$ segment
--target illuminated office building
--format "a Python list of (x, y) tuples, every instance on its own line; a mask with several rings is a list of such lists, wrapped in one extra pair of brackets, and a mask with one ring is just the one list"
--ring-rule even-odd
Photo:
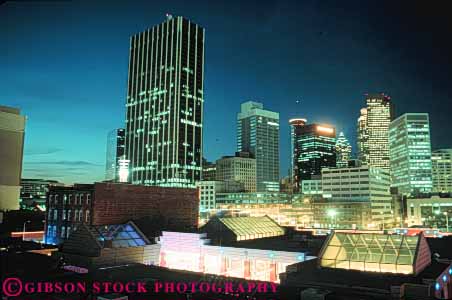
[(335, 128), (329, 125), (323, 124), (310, 124), (297, 127), (293, 138), (294, 160), (293, 165), (295, 190), (298, 191), (301, 189), (301, 182), (304, 180), (310, 180), (321, 174), (321, 169), (324, 167), (336, 167), (336, 156), (335, 152), (336, 140), (336, 135)]
[(363, 165), (368, 165), (381, 168), (387, 170), (390, 168), (389, 148), (389, 125), (393, 117), (394, 110), (390, 97), (384, 94), (366, 94), (366, 107), (362, 109), (358, 122), (358, 157)]
[(290, 129), (291, 143), (291, 166), (290, 173), (291, 171), (292, 188), (296, 191), (300, 191), (300, 180), (299, 176), (300, 172), (299, 167), (298, 158), (301, 152), (301, 145), (298, 141), (302, 131), (302, 127), (306, 125), (307, 120), (303, 118), (294, 118), (289, 120)]
[(244, 152), (240, 153), (239, 152), (234, 156), (225, 156), (220, 159), (216, 161), (216, 180), (221, 181), (235, 181), (240, 182), (244, 184), (245, 192), (256, 192), (256, 177), (257, 179), (256, 170), (257, 168), (256, 163), (256, 159), (250, 157), (249, 153)]
[(126, 157), (130, 162), (130, 182), (136, 184), (183, 187), (194, 187), (201, 178), (203, 106), (204, 36), (205, 29), (182, 17), (167, 16), (166, 21), (131, 37), (130, 46), (128, 89), (126, 108)]
[(389, 129), (390, 163), (392, 182), (392, 186), (397, 188), (399, 194), (412, 195), (432, 192), (432, 172), (431, 149), (429, 122), (429, 117), (427, 113), (406, 113), (391, 122)]
[(107, 140), (106, 165), (106, 173), (105, 180), (119, 181), (120, 160), (124, 159), (125, 149), (125, 130), (121, 128), (120, 129), (116, 129), (109, 132)]
[[(394, 220), (391, 213), (392, 205), (392, 200), (390, 192), (390, 176), (388, 171), (379, 168), (367, 166), (360, 167), (338, 168), (322, 168), (322, 181), (323, 197), (329, 202), (334, 202), (349, 203), (356, 202), (367, 203), (369, 212), (371, 217), (367, 222), (368, 228), (387, 228), (392, 225)], [(340, 222), (340, 215), (338, 215), (338, 222)]]
[(348, 167), (348, 163), (351, 157), (351, 154), (352, 148), (349, 142), (345, 136), (343, 132), (340, 132), (336, 142), (335, 151), (336, 149), (336, 166), (339, 167)]
[(433, 190), (434, 192), (447, 193), (452, 193), (452, 149), (441, 149), (432, 151), (432, 168)]
[(19, 209), (19, 200), (20, 196), (23, 153), (25, 126), (26, 117), (21, 115), (20, 114), (20, 110), (15, 108), (0, 106), (0, 211), (7, 210), (14, 210)]
[(249, 152), (256, 160), (256, 173), (257, 191), (260, 192), (268, 191), (272, 192), (279, 191), (279, 113), (263, 109), (263, 104), (255, 102), (249, 101), (241, 104), (241, 111), (237, 117), (237, 152)]

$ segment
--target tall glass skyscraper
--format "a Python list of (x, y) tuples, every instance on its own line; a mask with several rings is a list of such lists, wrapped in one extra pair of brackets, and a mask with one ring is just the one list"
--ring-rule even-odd
[(130, 46), (128, 89), (126, 108), (126, 156), (130, 161), (130, 181), (134, 184), (189, 187), (195, 187), (195, 181), (201, 180), (202, 150), (204, 54), (204, 40), (205, 30), (198, 25), (182, 17), (167, 16), (167, 21), (131, 37)]
[(106, 172), (105, 179), (108, 180), (119, 181), (119, 174), (120, 160), (126, 158), (124, 157), (125, 151), (125, 130), (122, 128), (116, 129), (109, 132), (107, 139), (106, 164)]
[(358, 120), (358, 157), (362, 164), (381, 168), (389, 171), (390, 166), (388, 133), (389, 129), (389, 125), (393, 118), (394, 110), (390, 97), (384, 94), (366, 94), (366, 107), (361, 110), (361, 114)]
[(351, 157), (352, 148), (349, 142), (345, 136), (343, 132), (340, 132), (336, 142), (335, 148), (336, 154), (336, 166), (339, 167), (348, 167), (348, 163)]
[(295, 191), (299, 191), (303, 180), (309, 180), (313, 179), (313, 176), (320, 176), (322, 167), (336, 167), (336, 156), (335, 152), (336, 140), (336, 132), (334, 126), (323, 124), (308, 124), (308, 125), (299, 123), (295, 126), (291, 123), (293, 130), (292, 144), (293, 154), (293, 182)]
[(255, 102), (249, 101), (241, 104), (241, 112), (238, 113), (237, 120), (237, 152), (249, 152), (256, 158), (256, 183), (258, 192), (271, 191), (279, 191), (279, 113), (273, 112), (268, 110), (264, 110), (263, 104)]
[(429, 122), (429, 117), (427, 113), (406, 113), (391, 122), (389, 129), (390, 162), (392, 182), (392, 186), (398, 188), (398, 194), (412, 195), (423, 193), (428, 193), (432, 191), (432, 172), (431, 149)]
[(289, 120), (290, 129), (291, 147), (291, 166), (290, 170), (291, 174), (291, 181), (293, 190), (297, 192), (301, 190), (301, 182), (299, 176), (300, 176), (298, 159), (301, 152), (301, 144), (297, 142), (301, 134), (303, 126), (306, 126), (307, 119), (301, 118), (294, 118)]

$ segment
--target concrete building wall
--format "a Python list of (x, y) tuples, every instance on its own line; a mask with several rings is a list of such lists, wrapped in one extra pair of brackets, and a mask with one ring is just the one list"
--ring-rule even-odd
[(5, 210), (14, 210), (19, 208), (20, 188), (20, 181), (22, 173), (23, 147), (24, 143), (25, 117), (20, 115), (20, 110), (18, 109), (0, 106), (0, 211)]

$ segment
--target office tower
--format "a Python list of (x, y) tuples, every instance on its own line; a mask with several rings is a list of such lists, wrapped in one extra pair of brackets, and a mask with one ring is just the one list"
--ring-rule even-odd
[[(370, 213), (371, 219), (367, 220), (368, 228), (388, 228), (394, 221), (393, 217), (391, 214), (392, 200), (390, 192), (390, 186), (391, 182), (389, 172), (383, 169), (369, 166), (364, 166), (360, 167), (334, 168), (331, 169), (327, 168), (322, 169), (322, 181), (323, 197), (329, 202), (337, 202), (347, 206), (348, 203), (365, 202)], [(337, 219), (342, 218), (338, 214)]]
[(431, 150), (429, 123), (429, 117), (427, 113), (406, 113), (396, 119), (390, 123), (389, 130), (390, 166), (391, 170), (392, 186), (397, 188), (399, 194), (410, 195), (414, 195), (432, 192), (432, 173)]
[(237, 120), (237, 146), (238, 152), (250, 152), (256, 160), (257, 191), (279, 191), (279, 113), (263, 109), (263, 104), (255, 102), (249, 101), (241, 104), (241, 111), (238, 115)]
[(203, 158), (202, 169), (202, 181), (215, 181), (216, 179), (216, 167), (215, 163), (210, 162)]
[(452, 149), (440, 149), (432, 152), (432, 169), (433, 187), (433, 191), (441, 193), (452, 193)]
[(250, 154), (246, 152), (237, 152), (235, 156), (225, 156), (220, 159), (216, 160), (216, 181), (235, 181), (243, 183), (245, 192), (256, 192), (257, 182), (256, 180), (257, 176), (257, 160), (250, 156)]
[(321, 169), (324, 167), (336, 167), (336, 156), (335, 152), (336, 140), (336, 135), (335, 128), (330, 125), (322, 124), (309, 124), (307, 125), (299, 126), (293, 139), (293, 149), (298, 149), (294, 158), (294, 183), (295, 191), (301, 191), (301, 181), (315, 179), (314, 177), (321, 174)]
[(336, 166), (339, 167), (347, 167), (349, 161), (351, 157), (351, 154), (352, 148), (349, 142), (345, 136), (343, 132), (340, 132), (336, 142), (335, 148), (336, 154)]
[(342, 130), (339, 134), (339, 136), (336, 141), (336, 147), (335, 145), (336, 153), (336, 164), (337, 168), (348, 167), (348, 162), (351, 158), (352, 151), (352, 147), (345, 136)]
[(120, 160), (126, 158), (124, 157), (125, 151), (125, 130), (121, 128), (120, 129), (116, 129), (109, 132), (107, 140), (106, 165), (106, 175), (105, 179), (114, 181), (119, 182), (119, 176)]
[(136, 184), (182, 187), (195, 187), (195, 181), (201, 180), (203, 106), (204, 34), (205, 30), (198, 25), (182, 17), (168, 16), (166, 21), (131, 37), (130, 46), (126, 125), (126, 156), (130, 163), (130, 182)]
[(366, 94), (366, 107), (361, 110), (361, 114), (358, 120), (358, 155), (363, 165), (369, 165), (389, 170), (389, 146), (388, 137), (389, 125), (393, 117), (394, 109), (390, 97), (384, 94)]
[(289, 120), (291, 141), (291, 170), (290, 168), (291, 175), (292, 189), (297, 192), (300, 191), (300, 181), (299, 174), (300, 172), (298, 159), (300, 155), (301, 151), (301, 145), (298, 141), (302, 131), (302, 127), (306, 125), (307, 120), (303, 118), (295, 118)]
[(3, 106), (0, 106), (0, 211), (19, 209), (20, 187), (20, 183), (22, 172), (23, 151), (25, 127), (25, 116), (20, 115), (20, 109)]

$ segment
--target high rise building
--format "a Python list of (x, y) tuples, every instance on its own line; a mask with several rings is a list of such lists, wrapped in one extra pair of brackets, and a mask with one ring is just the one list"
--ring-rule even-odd
[(256, 192), (256, 177), (257, 164), (256, 159), (252, 158), (249, 153), (245, 152), (237, 152), (235, 156), (225, 156), (220, 159), (216, 161), (216, 181), (235, 181), (243, 183), (245, 192)]
[(119, 176), (120, 160), (126, 158), (124, 157), (125, 151), (125, 130), (121, 128), (120, 129), (116, 129), (109, 132), (107, 140), (106, 163), (106, 173), (105, 180), (119, 181)]
[(255, 102), (249, 101), (241, 104), (241, 111), (238, 115), (237, 120), (237, 148), (239, 152), (249, 152), (255, 157), (257, 167), (256, 171), (257, 177), (257, 191), (279, 191), (279, 113), (263, 109), (263, 104)]
[(302, 131), (302, 127), (306, 125), (307, 120), (303, 118), (294, 118), (289, 120), (290, 129), (291, 145), (291, 166), (290, 171), (292, 186), (293, 191), (300, 191), (300, 181), (299, 174), (300, 174), (298, 158), (299, 158), (301, 151), (301, 145), (298, 141)]
[(294, 152), (293, 166), (294, 174), (294, 187), (295, 191), (300, 191), (302, 181), (314, 179), (315, 176), (321, 175), (321, 169), (324, 167), (336, 167), (336, 156), (335, 152), (336, 140), (336, 135), (335, 128), (330, 125), (322, 124), (307, 124), (303, 125), (292, 126), (294, 134), (292, 139)]
[(447, 193), (452, 193), (452, 149), (440, 149), (432, 152), (432, 167), (433, 189), (434, 192)]
[(0, 106), (0, 211), (7, 210), (12, 210), (19, 209), (19, 205), (20, 191), (21, 187), (20, 183), (22, 172), (23, 152), (25, 128), (25, 116), (20, 115), (20, 109), (3, 106)]
[[(392, 200), (390, 192), (390, 184), (391, 182), (389, 172), (380, 168), (368, 166), (360, 167), (338, 168), (329, 169), (327, 168), (322, 169), (322, 181), (323, 197), (329, 202), (338, 202), (346, 204), (356, 202), (362, 202), (367, 203), (371, 219), (367, 220), (367, 228), (387, 228), (393, 224), (394, 220), (391, 212), (392, 206)], [(335, 218), (342, 218), (338, 214)]]
[(432, 192), (432, 172), (431, 149), (429, 122), (429, 117), (427, 113), (406, 113), (396, 119), (390, 123), (389, 130), (390, 163), (392, 182), (392, 186), (397, 188), (399, 194), (410, 195), (414, 195), (428, 193)]
[(339, 167), (347, 167), (348, 163), (351, 158), (352, 147), (351, 146), (349, 142), (345, 136), (343, 132), (340, 132), (336, 142), (335, 148), (336, 154), (336, 166)]
[(130, 46), (128, 89), (126, 108), (126, 156), (130, 163), (130, 183), (137, 184), (182, 187), (195, 187), (195, 182), (201, 180), (202, 154), (204, 52), (204, 40), (205, 30), (198, 25), (182, 17), (168, 16), (166, 21), (131, 37)]
[(358, 120), (358, 157), (363, 165), (368, 165), (389, 170), (390, 163), (389, 154), (389, 125), (393, 118), (394, 109), (390, 97), (384, 94), (366, 94), (366, 107), (361, 110), (361, 114)]

